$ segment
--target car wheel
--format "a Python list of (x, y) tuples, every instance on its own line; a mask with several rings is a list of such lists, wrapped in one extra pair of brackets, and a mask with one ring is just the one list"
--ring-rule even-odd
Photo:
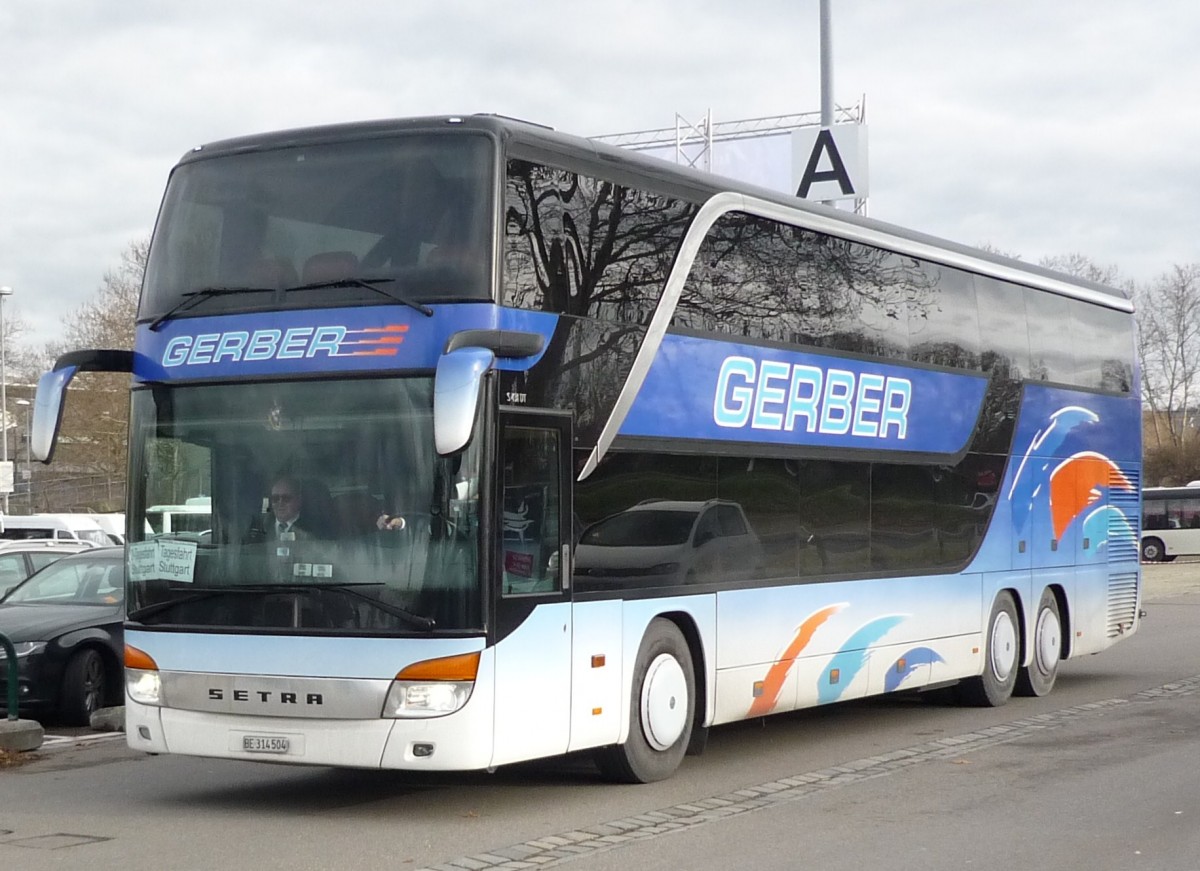
[(92, 714), (103, 706), (107, 695), (107, 675), (103, 659), (98, 651), (88, 648), (78, 652), (68, 661), (64, 674), (60, 697), (59, 714), (65, 725), (88, 726)]
[(625, 743), (598, 750), (595, 760), (602, 774), (610, 780), (628, 783), (645, 783), (666, 779), (677, 769), (689, 745), (695, 712), (695, 681), (691, 653), (683, 634), (673, 622), (657, 617), (649, 625), (639, 648), (631, 688), (629, 734)]
[(956, 687), (958, 701), (962, 704), (974, 706), (1001, 706), (1012, 696), (1019, 669), (1019, 638), (1017, 610), (1011, 594), (1005, 591), (997, 595), (988, 620), (983, 673), (979, 676), (964, 680)]
[(1032, 645), (1033, 655), (1030, 666), (1020, 668), (1015, 691), (1018, 695), (1038, 697), (1048, 695), (1055, 683), (1062, 652), (1062, 629), (1058, 599), (1049, 588), (1042, 592), (1032, 632)]

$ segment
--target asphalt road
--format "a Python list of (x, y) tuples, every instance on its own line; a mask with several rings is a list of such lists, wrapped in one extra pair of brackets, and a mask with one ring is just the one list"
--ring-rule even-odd
[(705, 756), (688, 758), (674, 779), (641, 787), (601, 784), (587, 760), (569, 758), (475, 774), (424, 778), (398, 772), (356, 772), (134, 754), (112, 739), (46, 749), (33, 762), (0, 772), (0, 864), (17, 869), (77, 867), (136, 869), (187, 868), (509, 868), (565, 865), (573, 869), (935, 869), (1141, 869), (1193, 871), (1200, 866), (1200, 791), (1194, 764), (1200, 749), (1200, 562), (1147, 566), (1142, 629), (1104, 654), (1065, 663), (1055, 692), (1043, 699), (1015, 699), (1000, 709), (965, 709), (936, 698), (896, 697), (844, 704), (715, 729)]

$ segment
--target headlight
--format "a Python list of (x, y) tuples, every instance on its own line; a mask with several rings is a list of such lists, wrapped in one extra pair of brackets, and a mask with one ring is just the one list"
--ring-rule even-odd
[(463, 707), (471, 696), (479, 664), (480, 654), (475, 652), (413, 663), (397, 673), (389, 689), (382, 713), (384, 718), (416, 718), (442, 716), (452, 713)]
[(137, 703), (155, 706), (161, 706), (162, 702), (161, 683), (159, 672), (153, 671), (127, 668), (125, 670), (126, 689), (130, 698)]
[(383, 717), (408, 718), (442, 716), (458, 710), (468, 701), (475, 682), (462, 682), (442, 681), (431, 683), (404, 681), (393, 681), (385, 701)]
[[(27, 642), (12, 642), (17, 659), (41, 652), (47, 647), (47, 642), (41, 641)], [(0, 646), (0, 661), (7, 661), (7, 650), (2, 646)]]

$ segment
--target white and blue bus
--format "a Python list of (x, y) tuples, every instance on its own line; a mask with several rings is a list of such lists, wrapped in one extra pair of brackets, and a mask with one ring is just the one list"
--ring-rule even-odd
[[(373, 122), (264, 134), (192, 149), (171, 173), (151, 246), (133, 350), (65, 354), (38, 387), (34, 449), (50, 460), (66, 385), (78, 370), (131, 370), (127, 654), (127, 742), (140, 751), (308, 764), (421, 770), (476, 769), (589, 749), (610, 778), (644, 782), (669, 776), (716, 724), (865, 696), (954, 684), (964, 703), (990, 705), (1051, 691), (1061, 660), (1101, 651), (1136, 630), (1139, 621), (1138, 498), (1141, 451), (1131, 303), (1119, 291), (517, 121), (479, 116)], [(200, 531), (146, 531), (151, 506), (209, 496), (212, 525)]]
[(1193, 482), (1185, 487), (1167, 487), (1145, 488), (1142, 492), (1142, 514), (1141, 555), (1144, 562), (1172, 562), (1179, 556), (1191, 556), (1200, 555), (1200, 483)]

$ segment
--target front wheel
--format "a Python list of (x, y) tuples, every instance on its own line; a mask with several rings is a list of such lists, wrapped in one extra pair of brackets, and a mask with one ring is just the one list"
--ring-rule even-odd
[(963, 681), (956, 687), (958, 702), (968, 705), (986, 707), (1002, 706), (1011, 697), (1017, 679), (1019, 662), (1019, 639), (1017, 611), (1011, 593), (1004, 591), (997, 595), (988, 621), (983, 674)]
[(597, 765), (604, 776), (614, 781), (630, 783), (646, 783), (666, 779), (677, 769), (689, 745), (695, 712), (695, 681), (691, 653), (683, 634), (673, 622), (657, 617), (649, 625), (640, 645), (631, 687), (629, 733), (625, 743), (600, 749), (596, 755)]
[(1161, 540), (1155, 537), (1150, 537), (1142, 540), (1141, 549), (1141, 557), (1144, 562), (1156, 562), (1166, 560), (1165, 552), (1165, 548)]
[(98, 651), (88, 648), (78, 652), (68, 661), (64, 674), (61, 690), (59, 713), (61, 718), (67, 725), (80, 726), (89, 726), (91, 715), (104, 706), (107, 692), (107, 675), (103, 659)]
[(1030, 665), (1020, 669), (1015, 691), (1018, 695), (1037, 697), (1045, 696), (1051, 691), (1055, 683), (1062, 652), (1062, 631), (1059, 605), (1056, 596), (1049, 588), (1042, 592), (1032, 632), (1032, 644), (1033, 656)]

